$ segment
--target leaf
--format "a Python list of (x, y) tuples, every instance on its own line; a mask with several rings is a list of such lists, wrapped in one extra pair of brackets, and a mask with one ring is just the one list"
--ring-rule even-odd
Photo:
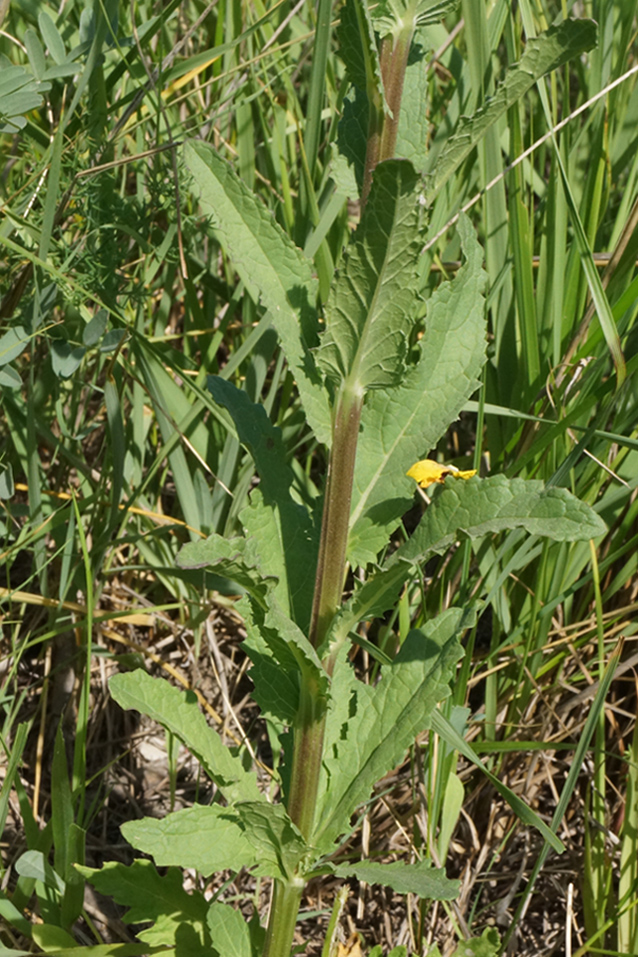
[(58, 30), (56, 25), (50, 16), (45, 10), (41, 10), (38, 15), (38, 23), (43, 38), (48, 50), (52, 57), (58, 65), (62, 65), (66, 59), (66, 51), (64, 42)]
[(328, 851), (336, 838), (348, 828), (350, 816), (358, 805), (367, 800), (374, 785), (381, 777), (399, 764), (416, 735), (428, 728), (435, 705), (449, 694), (449, 684), (455, 664), (461, 653), (458, 637), (474, 620), (473, 611), (451, 608), (426, 625), (424, 629), (411, 631), (392, 664), (383, 668), (381, 682), (374, 688), (357, 680), (349, 663), (339, 657), (334, 671), (331, 689), (331, 702), (327, 717), (324, 757), (314, 831), (310, 843), (324, 853)]
[(518, 64), (511, 68), (495, 94), (471, 117), (462, 117), (455, 132), (438, 157), (435, 170), (427, 184), (427, 202), (431, 202), (491, 126), (544, 75), (558, 68), (569, 60), (594, 47), (597, 39), (597, 27), (594, 21), (585, 19), (571, 20), (567, 19), (536, 37), (528, 39), (525, 50)]
[(373, 16), (374, 26), (382, 38), (387, 35), (400, 33), (406, 23), (411, 23), (413, 27), (430, 25), (439, 22), (459, 5), (460, 0), (415, 0), (383, 0), (376, 6)]
[(293, 500), (290, 491), (293, 481), (293, 472), (288, 464), (280, 430), (272, 425), (263, 406), (252, 403), (247, 394), (220, 377), (210, 376), (208, 382), (209, 389), (217, 402), (228, 410), (235, 424), (239, 439), (249, 450), (261, 479), (258, 489), (252, 492), (250, 504), (239, 513), (251, 548), (264, 572), (275, 577), (274, 592), (283, 609), (304, 629), (308, 626), (311, 611), (318, 546), (318, 537), (307, 508)]
[(331, 440), (331, 418), (328, 398), (309, 350), (315, 344), (317, 332), (316, 300), (317, 288), (309, 263), (254, 195), (210, 146), (198, 141), (188, 141), (185, 147), (185, 162), (194, 179), (202, 208), (211, 218), (216, 235), (255, 302), (261, 301), (270, 314), (272, 322), (278, 333), (289, 365), (296, 380), (301, 400), (310, 426), (320, 442), (329, 445)]
[(0, 367), (0, 388), (19, 389), (22, 385), (22, 380), (16, 369), (10, 365), (5, 365), (4, 367)]
[(258, 855), (260, 868), (268, 867), (268, 870), (257, 869), (255, 873), (291, 880), (302, 856), (307, 852), (308, 848), (302, 836), (290, 819), (283, 805), (244, 803), (236, 806), (236, 811), (244, 827), (248, 841), (252, 843)]
[(299, 669), (296, 658), (285, 642), (281, 641), (278, 635), (265, 628), (263, 612), (252, 603), (244, 600), (238, 604), (238, 610), (243, 615), (247, 636), (242, 645), (252, 663), (249, 675), (254, 684), (253, 697), (264, 717), (273, 717), (285, 725), (291, 725), (296, 717), (299, 704)]
[(33, 925), (32, 933), (33, 941), (45, 953), (57, 954), (71, 948), (75, 949), (75, 940), (68, 932), (61, 927), (50, 923), (44, 922)]
[(338, 126), (337, 137), (338, 152), (335, 157), (332, 171), (336, 186), (350, 198), (357, 198), (362, 188), (364, 173), (367, 138), (369, 107), (366, 94), (354, 86), (344, 99), (341, 119)]
[(337, 37), (339, 45), (339, 53), (345, 65), (348, 78), (361, 92), (366, 94), (367, 103), (382, 107), (387, 113), (387, 107), (374, 28), (368, 5), (367, 0), (346, 0), (340, 10), (340, 23), (337, 29)]
[(274, 596), (269, 596), (267, 613), (254, 604), (243, 603), (242, 608), (247, 630), (247, 638), (243, 645), (254, 664), (249, 674), (255, 685), (254, 697), (266, 713), (274, 715), (286, 724), (292, 724), (298, 712), (300, 679), (302, 675), (313, 682), (318, 696), (326, 696), (328, 692), (328, 678), (316, 651), (301, 630), (286, 616), (278, 605)]
[(17, 874), (24, 877), (33, 878), (41, 882), (48, 888), (61, 895), (65, 889), (65, 883), (51, 865), (41, 850), (27, 850), (17, 860), (14, 865)]
[(265, 595), (276, 579), (264, 573), (258, 563), (258, 559), (252, 554), (246, 539), (242, 537), (225, 538), (213, 532), (208, 538), (188, 543), (177, 554), (177, 564), (183, 568), (212, 568), (219, 574), (237, 583), (262, 604), (265, 602)]
[(550, 845), (560, 854), (565, 850), (564, 845), (556, 835), (532, 809), (519, 797), (490, 772), (471, 747), (457, 731), (441, 711), (437, 710), (432, 716), (431, 725), (436, 734), (441, 738), (453, 749), (457, 751), (478, 767), (488, 778), (497, 791), (501, 794), (522, 822), (536, 828)]
[(157, 866), (177, 866), (197, 869), (206, 877), (219, 870), (251, 868), (256, 876), (269, 876), (284, 880), (290, 879), (295, 866), (307, 849), (301, 836), (290, 820), (283, 806), (251, 803), (225, 808), (216, 804), (209, 807), (195, 806), (167, 815), (164, 819), (147, 818), (122, 824), (122, 833), (134, 847), (153, 856)]
[(86, 353), (86, 349), (82, 346), (74, 347), (69, 343), (61, 340), (54, 340), (51, 344), (51, 359), (53, 371), (57, 377), (65, 379), (71, 377), (79, 367)]
[(241, 913), (229, 905), (218, 902), (214, 902), (210, 905), (207, 917), (207, 922), (213, 948), (224, 957), (252, 957), (252, 948), (249, 928)]
[(83, 344), (88, 348), (95, 346), (100, 341), (106, 330), (108, 315), (106, 309), (100, 308), (87, 324), (83, 332)]
[(28, 345), (31, 338), (23, 326), (14, 326), (0, 337), (0, 367), (4, 366), (18, 358)]
[(333, 285), (326, 307), (326, 329), (317, 352), (317, 364), (336, 385), (347, 379), (353, 390), (361, 395), (368, 389), (380, 389), (398, 384), (404, 369), (408, 336), (417, 317), (419, 296), (418, 259), (421, 248), (421, 206), (419, 200), (419, 180), (413, 166), (405, 160), (390, 160), (376, 166), (372, 187), (364, 213), (340, 273)]
[(349, 634), (361, 622), (368, 619), (377, 618), (393, 607), (404, 584), (412, 572), (412, 563), (397, 561), (391, 567), (376, 570), (369, 576), (364, 584), (357, 588), (351, 598), (341, 606), (334, 618), (324, 643), (318, 650), (319, 657), (323, 660), (329, 655), (334, 656)]
[(104, 334), (99, 351), (102, 353), (109, 353), (116, 350), (126, 335), (126, 330), (122, 329), (112, 329)]
[(413, 43), (405, 73), (395, 151), (396, 155), (411, 161), (417, 171), (423, 172), (427, 157), (428, 146), (431, 134), (429, 116), (430, 77), (428, 76), (426, 52), (420, 44)]
[(100, 870), (77, 865), (77, 870), (102, 894), (112, 897), (117, 903), (127, 908), (124, 918), (127, 923), (136, 924), (152, 921), (154, 926), (139, 933), (139, 937), (149, 946), (158, 946), (174, 944), (179, 927), (186, 923), (201, 933), (206, 922), (209, 905), (201, 892), (188, 892), (184, 889), (182, 873), (176, 868), (170, 868), (165, 875), (160, 875), (151, 861), (138, 859), (129, 866), (113, 861), (106, 862)]
[(403, 894), (411, 893), (430, 900), (453, 900), (458, 897), (460, 890), (460, 881), (447, 879), (444, 868), (434, 868), (431, 861), (424, 860), (414, 864), (408, 864), (399, 861), (387, 864), (367, 861), (356, 864), (339, 865), (335, 869), (336, 876), (343, 878), (353, 877), (371, 884), (378, 884), (391, 887), (396, 891)]
[(462, 216), (458, 225), (466, 261), (454, 280), (441, 284), (428, 303), (424, 334), (420, 342), (418, 363), (409, 369), (399, 388), (372, 393), (364, 406), (355, 467), (348, 550), (349, 561), (363, 565), (374, 560), (414, 500), (413, 486), (405, 473), (414, 461), (433, 448), (479, 385), (478, 377), (485, 360), (485, 327), (483, 291), (486, 279), (482, 266), (483, 254), (468, 219)]
[(0, 500), (5, 501), (11, 499), (15, 492), (15, 486), (12, 467), (10, 462), (4, 469), (0, 470)]
[(577, 499), (567, 489), (552, 487), (545, 489), (542, 482), (496, 475), (485, 479), (473, 478), (466, 482), (459, 483), (448, 477), (443, 488), (433, 492), (431, 503), (410, 540), (400, 547), (390, 559), (390, 563), (401, 557), (414, 562), (423, 562), (432, 552), (441, 553), (461, 537), (475, 538), (523, 526), (530, 534), (542, 535), (559, 541), (587, 540), (604, 534), (607, 526), (591, 507)]
[(265, 800), (258, 789), (255, 774), (245, 770), (240, 757), (234, 755), (221, 741), (216, 731), (209, 727), (200, 709), (193, 691), (179, 691), (163, 679), (153, 678), (141, 669), (129, 673), (113, 675), (109, 682), (110, 693), (120, 706), (126, 709), (135, 709), (157, 721), (179, 739), (198, 759), (209, 776), (217, 785), (229, 801), (254, 801)]
[(42, 80), (46, 67), (46, 63), (44, 49), (36, 32), (32, 28), (28, 28), (24, 34), (24, 43), (33, 73), (38, 80)]

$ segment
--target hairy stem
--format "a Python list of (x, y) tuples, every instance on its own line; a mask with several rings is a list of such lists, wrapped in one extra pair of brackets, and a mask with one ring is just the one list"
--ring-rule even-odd
[[(310, 639), (316, 648), (321, 644), (341, 600), (346, 567), (346, 551), (354, 468), (363, 397), (359, 392), (349, 389), (346, 384), (342, 389), (337, 402), (331, 454), (328, 472), (310, 632)], [(287, 807), (288, 813), (307, 841), (311, 840), (314, 823), (322, 758), (327, 703), (313, 675), (304, 675), (301, 682), (299, 707), (295, 724), (293, 757)], [(295, 883), (277, 882), (263, 957), (288, 957), (292, 943), (303, 882)]]

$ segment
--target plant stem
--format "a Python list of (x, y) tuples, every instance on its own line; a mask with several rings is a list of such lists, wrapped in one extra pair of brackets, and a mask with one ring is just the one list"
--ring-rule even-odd
[[(363, 396), (345, 383), (337, 400), (333, 438), (326, 488), (310, 634), (310, 640), (316, 648), (321, 644), (341, 600), (346, 566), (346, 550), (355, 459), (363, 400)], [(326, 718), (326, 701), (313, 675), (304, 675), (301, 682), (299, 707), (295, 724), (290, 788), (287, 803), (288, 813), (307, 841), (311, 840), (317, 801)], [(277, 882), (263, 957), (289, 957), (303, 884), (298, 884)]]
[(299, 884), (277, 881), (275, 886), (270, 917), (268, 925), (263, 953), (263, 957), (290, 957), (290, 953), (292, 944), (297, 916), (304, 884), (300, 880)]
[(342, 387), (337, 402), (333, 435), (333, 443), (328, 471), (312, 614), (309, 638), (315, 648), (319, 647), (324, 639), (329, 625), (341, 601), (345, 573), (346, 553), (355, 460), (363, 401), (363, 396), (351, 388), (346, 381)]
[(391, 114), (384, 117), (383, 127), (379, 151), (379, 162), (395, 157), (396, 145), (405, 75), (413, 33), (412, 25), (404, 27), (396, 37), (388, 36), (382, 42), (380, 57), (380, 63), (386, 98)]
[(396, 144), (406, 68), (414, 30), (413, 21), (408, 20), (398, 34), (385, 36), (381, 44), (379, 60), (385, 100), (390, 113), (386, 113), (376, 89), (371, 82), (368, 86), (368, 100), (369, 112), (368, 131), (361, 200), (362, 209), (364, 207), (370, 190), (374, 171), (379, 162), (395, 157)]

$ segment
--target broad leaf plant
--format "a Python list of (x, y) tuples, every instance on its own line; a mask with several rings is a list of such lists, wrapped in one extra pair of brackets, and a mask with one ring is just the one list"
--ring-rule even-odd
[[(449, 691), (462, 650), (460, 640), (477, 618), (474, 606), (450, 607), (408, 634), (395, 657), (384, 656), (377, 681), (363, 684), (350, 660), (362, 623), (388, 613), (431, 556), (464, 541), (516, 528), (562, 541), (597, 538), (606, 528), (595, 512), (565, 489), (498, 475), (485, 477), (424, 461), (476, 390), (486, 357), (485, 284), (481, 249), (467, 217), (457, 223), (465, 264), (426, 301), (422, 254), (435, 199), (490, 126), (542, 76), (595, 44), (595, 26), (589, 21), (566, 21), (530, 42), (522, 58), (476, 115), (466, 118), (434, 159), (428, 154), (418, 59), (409, 56), (425, 42), (420, 30), (456, 6), (451, 1), (387, 0), (370, 11), (365, 0), (346, 0), (337, 36), (351, 85), (331, 165), (335, 187), (360, 198), (361, 216), (324, 297), (311, 263), (213, 147), (195, 139), (184, 144), (184, 156), (197, 198), (213, 233), (245, 287), (276, 328), (310, 431), (328, 460), (323, 497), (312, 509), (298, 494), (281, 435), (263, 408), (223, 376), (208, 379), (213, 398), (230, 418), (259, 478), (240, 517), (245, 534), (229, 540), (218, 535), (184, 546), (179, 561), (185, 567), (209, 567), (240, 585), (255, 699), (277, 736), (283, 758), (269, 793), (258, 786), (256, 772), (208, 726), (195, 697), (139, 670), (113, 677), (109, 688), (118, 704), (153, 717), (193, 753), (217, 789), (215, 802), (125, 824), (121, 831), (133, 846), (153, 859), (81, 870), (98, 889), (128, 906), (127, 921), (152, 923), (138, 935), (147, 948), (183, 954), (289, 957), (302, 895), (308, 880), (324, 875), (359, 879), (434, 900), (453, 900), (459, 884), (425, 858), (415, 863), (335, 862), (336, 853), (377, 782), (400, 763), (416, 737), (433, 726), (456, 747), (457, 735), (437, 708)], [(267, 927), (225, 904), (183, 889), (179, 868), (193, 868), (205, 875), (244, 868), (275, 883)], [(414, 502), (415, 480), (428, 487), (429, 503), (411, 537), (405, 536), (401, 519)], [(519, 800), (515, 809), (560, 850), (557, 836)]]

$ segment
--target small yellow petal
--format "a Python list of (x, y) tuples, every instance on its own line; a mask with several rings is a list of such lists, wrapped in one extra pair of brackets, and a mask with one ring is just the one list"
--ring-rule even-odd
[(420, 487), (424, 489), (430, 485), (436, 483), (442, 484), (448, 475), (452, 475), (456, 478), (468, 479), (476, 474), (476, 470), (459, 471), (455, 466), (440, 464), (432, 460), (427, 459), (415, 463), (406, 474), (410, 477), (414, 478)]

